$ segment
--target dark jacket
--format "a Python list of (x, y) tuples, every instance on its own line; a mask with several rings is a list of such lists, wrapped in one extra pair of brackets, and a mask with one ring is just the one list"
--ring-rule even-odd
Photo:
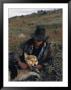
[(19, 50), (17, 52), (17, 56), (19, 56), (21, 61), (25, 63), (26, 63), (24, 59), (24, 52), (29, 53), (27, 54), (32, 54), (36, 56), (37, 56), (39, 64), (45, 65), (43, 64), (45, 63), (52, 64), (52, 60), (51, 51), (50, 45), (47, 41), (45, 42), (44, 42), (43, 46), (42, 46), (38, 48), (34, 47), (32, 43), (34, 41), (31, 39), (26, 42), (21, 44)]

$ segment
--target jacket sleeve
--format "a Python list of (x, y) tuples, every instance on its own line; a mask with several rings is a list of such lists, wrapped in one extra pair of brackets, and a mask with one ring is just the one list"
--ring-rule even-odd
[(20, 44), (20, 45), (16, 50), (15, 55), (15, 59), (18, 61), (24, 62), (25, 64), (24, 55), (24, 50), (23, 52), (24, 48), (24, 44)]
[(53, 64), (53, 60), (52, 51), (51, 47), (49, 46), (46, 58), (45, 59), (48, 64), (51, 65)]
[(16, 53), (16, 59), (21, 61), (25, 63), (26, 63), (24, 57), (24, 52), (28, 53), (28, 47), (31, 40), (28, 40), (28, 41), (21, 43), (19, 47), (17, 48)]
[(49, 65), (53, 64), (53, 58), (52, 60), (53, 55), (52, 57), (52, 51), (50, 45), (49, 43), (48, 48), (47, 47), (43, 55), (43, 56), (40, 61), (39, 63), (43, 65), (45, 64), (49, 64)]

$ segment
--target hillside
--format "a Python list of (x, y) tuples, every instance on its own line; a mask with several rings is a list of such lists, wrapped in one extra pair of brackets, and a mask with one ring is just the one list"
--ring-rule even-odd
[[(38, 11), (37, 13), (33, 13), (29, 15), (23, 16), (24, 15), (20, 16), (16, 16), (11, 18), (9, 18), (9, 40), (10, 50), (14, 50), (16, 48), (17, 44), (19, 44), (22, 39), (25, 40), (29, 38), (30, 36), (34, 31), (36, 27), (36, 25), (44, 25), (46, 29), (46, 33), (49, 37), (49, 41), (52, 42), (50, 41), (55, 42), (62, 42), (62, 11), (60, 8), (59, 10), (49, 11)], [(21, 39), (21, 40), (18, 39), (22, 38)]]

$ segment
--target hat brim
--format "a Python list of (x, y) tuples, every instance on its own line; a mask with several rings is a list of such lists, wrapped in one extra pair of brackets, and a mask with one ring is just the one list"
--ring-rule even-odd
[(32, 35), (32, 39), (40, 41), (44, 41), (49, 38), (47, 36), (37, 35)]

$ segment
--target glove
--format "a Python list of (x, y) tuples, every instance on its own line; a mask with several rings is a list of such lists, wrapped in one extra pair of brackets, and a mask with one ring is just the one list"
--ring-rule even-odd
[(40, 70), (44, 67), (43, 66), (39, 64), (35, 67)]

